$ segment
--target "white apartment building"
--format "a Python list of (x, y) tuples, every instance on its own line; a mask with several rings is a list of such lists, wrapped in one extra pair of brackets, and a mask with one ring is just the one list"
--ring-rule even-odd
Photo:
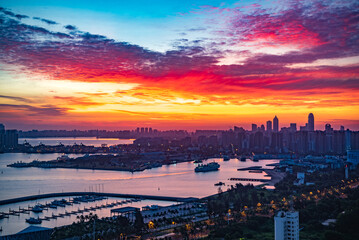
[(277, 213), (278, 214), (274, 217), (275, 223), (275, 240), (299, 240), (299, 213), (296, 211), (289, 211), (287, 212), (281, 211)]

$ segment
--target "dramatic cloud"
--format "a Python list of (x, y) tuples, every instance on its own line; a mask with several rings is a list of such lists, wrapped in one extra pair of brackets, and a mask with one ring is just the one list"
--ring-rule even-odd
[[(125, 78), (125, 81), (138, 81), (143, 84), (153, 84), (176, 89), (210, 92), (214, 90), (226, 92), (231, 90), (236, 91), (244, 87), (263, 88), (273, 89), (273, 83), (277, 90), (284, 89), (297, 89), (299, 84), (308, 88), (328, 88), (334, 85), (330, 82), (340, 78), (341, 69), (334, 70), (329, 69), (334, 77), (328, 80), (320, 78), (313, 84), (308, 82), (314, 80), (304, 76), (323, 72), (327, 69), (288, 69), (286, 65), (292, 63), (310, 62), (323, 58), (335, 58), (359, 55), (358, 44), (357, 22), (358, 15), (355, 2), (349, 5), (340, 6), (324, 5), (326, 3), (318, 3), (309, 8), (305, 3), (298, 3), (287, 10), (276, 13), (268, 13), (264, 9), (246, 14), (237, 10), (230, 11), (230, 41), (235, 45), (252, 43), (260, 47), (272, 46), (281, 47), (288, 45), (294, 45), (302, 50), (292, 51), (283, 55), (259, 54), (252, 53), (250, 57), (241, 65), (219, 66), (218, 61), (223, 55), (219, 50), (215, 55), (212, 50), (197, 45), (180, 47), (176, 50), (160, 53), (147, 50), (141, 47), (124, 42), (117, 42), (102, 36), (79, 32), (71, 34), (52, 32), (43, 28), (26, 25), (14, 20), (3, 17), (1, 58), (2, 62), (20, 65), (25, 70), (45, 74), (54, 79), (68, 79), (84, 81), (116, 81), (120, 78)], [(353, 82), (357, 77), (347, 77), (339, 84), (334, 84), (336, 88), (358, 87)], [(37, 41), (33, 38), (40, 35), (44, 36), (50, 40)], [(50, 24), (56, 23), (47, 19), (36, 18)], [(196, 28), (188, 31), (202, 31), (206, 28)], [(75, 26), (67, 25), (66, 29), (75, 30)], [(357, 68), (348, 70), (357, 73)], [(188, 83), (190, 78), (192, 82), (184, 86), (183, 82)]]
[[(138, 84), (136, 88), (111, 94), (98, 92), (89, 94), (89, 98), (83, 96), (50, 96), (51, 100), (58, 102), (58, 106), (38, 106), (32, 110), (30, 105), (17, 105), (3, 104), (3, 107), (21, 109), (37, 113), (62, 114), (68, 110), (65, 105), (88, 106), (97, 112), (99, 106), (130, 114), (141, 115), (140, 110), (133, 111), (123, 108), (124, 105), (133, 107), (139, 104), (145, 106), (161, 104), (161, 110), (174, 112), (177, 105), (194, 107), (186, 110), (206, 114), (196, 107), (200, 105), (232, 106), (231, 111), (238, 106), (263, 106), (288, 108), (299, 106), (325, 108), (332, 106), (341, 107), (346, 102), (348, 106), (357, 106), (359, 102), (357, 95), (359, 88), (359, 61), (340, 65), (333, 65), (333, 61), (341, 61), (349, 57), (359, 57), (359, 2), (350, 0), (344, 3), (340, 1), (289, 1), (282, 5), (271, 8), (258, 5), (228, 8), (205, 6), (192, 12), (206, 19), (206, 26), (189, 28), (183, 32), (185, 39), (173, 39), (173, 49), (163, 52), (158, 52), (127, 42), (119, 42), (104, 36), (81, 31), (73, 25), (63, 26), (64, 32), (53, 32), (46, 28), (26, 24), (21, 19), (28, 16), (17, 15), (6, 9), (0, 8), (0, 62), (6, 66), (16, 66), (16, 71), (26, 74), (34, 74), (49, 80), (65, 80), (83, 82), (109, 82)], [(33, 17), (50, 25), (59, 24), (51, 20)], [(25, 101), (15, 97), (0, 96), (9, 100)], [(187, 36), (198, 33), (200, 38), (194, 40)], [(321, 61), (322, 65), (313, 65), (317, 61)]]

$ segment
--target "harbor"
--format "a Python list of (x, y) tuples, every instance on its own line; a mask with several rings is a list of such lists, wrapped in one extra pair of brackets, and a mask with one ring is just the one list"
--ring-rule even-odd
[[(61, 154), (35, 154), (5, 153), (0, 156), (0, 180), (0, 204), (0, 211), (3, 215), (0, 224), (3, 229), (2, 236), (14, 233), (31, 225), (25, 220), (32, 218), (41, 220), (41, 224), (36, 225), (51, 228), (69, 224), (79, 220), (77, 216), (95, 214), (101, 217), (109, 217), (111, 209), (118, 207), (142, 207), (146, 205), (157, 205), (164, 206), (173, 204), (179, 198), (195, 197), (200, 198), (217, 193), (219, 187), (225, 190), (229, 187), (238, 183), (259, 185), (263, 182), (251, 181), (229, 181), (230, 178), (272, 179), (264, 173), (250, 173), (249, 170), (237, 171), (238, 168), (248, 168), (254, 166), (261, 166), (266, 169), (275, 167), (266, 165), (278, 163), (279, 160), (261, 160), (257, 162), (248, 159), (244, 162), (236, 158), (229, 159), (215, 158), (203, 160), (201, 164), (207, 164), (215, 161), (221, 166), (217, 171), (213, 171), (196, 173), (194, 170), (199, 163), (189, 162), (179, 163), (146, 170), (142, 172), (127, 172), (96, 170), (74, 169), (12, 168), (5, 166), (16, 161), (30, 162), (36, 159), (40, 161), (47, 161), (61, 156)], [(84, 195), (95, 193), (99, 196), (107, 192), (114, 193), (106, 199), (90, 202), (77, 202), (75, 198)], [(46, 205), (42, 212), (37, 213), (28, 209), (39, 204)], [(51, 203), (56, 200), (60, 201), (66, 199), (69, 205), (62, 203), (65, 207), (58, 206), (54, 209)], [(144, 194), (148, 200), (123, 203), (124, 200), (139, 199)], [(69, 158), (82, 155), (69, 154)], [(214, 185), (219, 182), (226, 184)], [(156, 198), (147, 198), (151, 196), (157, 196)], [(120, 201), (123, 205), (117, 205)], [(17, 229), (11, 226), (18, 226)], [(162, 196), (161, 201), (158, 196)]]

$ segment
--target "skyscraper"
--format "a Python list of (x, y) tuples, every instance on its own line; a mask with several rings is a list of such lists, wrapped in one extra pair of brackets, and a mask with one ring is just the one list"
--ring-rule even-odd
[(267, 132), (271, 132), (272, 130), (272, 123), (270, 120), (266, 122), (267, 130)]
[(262, 124), (260, 128), (260, 129), (263, 133), (265, 130), (265, 128), (263, 124)]
[(308, 122), (307, 127), (308, 129), (306, 130), (310, 131), (314, 131), (314, 117), (313, 113), (310, 113), (308, 116)]
[(279, 126), (279, 121), (276, 115), (273, 120), (273, 132), (278, 132)]

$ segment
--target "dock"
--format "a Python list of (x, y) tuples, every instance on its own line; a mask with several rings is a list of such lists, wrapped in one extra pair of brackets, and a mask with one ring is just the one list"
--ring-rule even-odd
[(52, 216), (46, 216), (42, 218), (39, 219), (43, 220), (48, 221), (52, 219), (61, 218), (66, 217), (64, 216), (76, 215), (81, 213), (95, 211), (98, 209), (107, 208), (128, 203), (136, 202), (141, 201), (138, 199), (128, 199), (126, 200), (113, 202), (111, 203), (100, 205), (99, 206), (97, 205), (92, 207), (80, 209), (76, 210), (78, 211), (73, 211), (69, 212), (65, 211), (65, 213), (60, 213), (56, 215), (53, 214)]
[[(39, 218), (42, 220), (48, 221), (51, 219), (55, 219), (59, 217), (63, 217), (73, 215), (79, 214), (79, 213), (95, 211), (98, 209), (106, 208), (110, 208), (124, 204), (141, 201), (141, 199), (125, 199), (125, 200), (108, 203), (100, 205), (91, 206), (87, 208), (79, 209), (77, 211), (73, 211), (69, 212), (65, 211), (65, 213), (59, 213), (58, 215), (46, 216), (43, 218)], [(20, 214), (30, 214), (30, 213), (34, 207), (30, 206), (26, 207), (28, 208), (23, 208), (19, 207), (19, 210), (14, 210), (10, 208), (8, 212), (0, 212), (0, 219), (7, 218), (9, 218), (9, 216), (20, 216)], [(66, 209), (66, 206), (73, 205), (69, 203), (71, 203), (78, 200), (71, 199), (67, 200), (64, 199), (60, 200), (55, 200), (51, 203), (40, 204), (36, 204), (39, 206), (44, 210), (48, 210), (49, 206), (53, 204), (56, 202), (57, 206), (60, 206)], [(89, 202), (88, 199), (91, 199), (90, 202), (94, 202), (98, 200), (102, 200), (107, 199), (103, 197), (99, 198), (95, 198), (92, 196), (87, 195), (81, 197), (80, 202), (84, 202), (85, 203)]]
[(271, 180), (269, 179), (262, 179), (246, 178), (231, 178), (228, 180), (235, 181), (243, 181), (258, 182), (268, 182)]
[(253, 167), (239, 168), (238, 167), (237, 171), (243, 171), (256, 170), (260, 170), (264, 171), (269, 170), (271, 169), (264, 168), (261, 166), (251, 166)]

